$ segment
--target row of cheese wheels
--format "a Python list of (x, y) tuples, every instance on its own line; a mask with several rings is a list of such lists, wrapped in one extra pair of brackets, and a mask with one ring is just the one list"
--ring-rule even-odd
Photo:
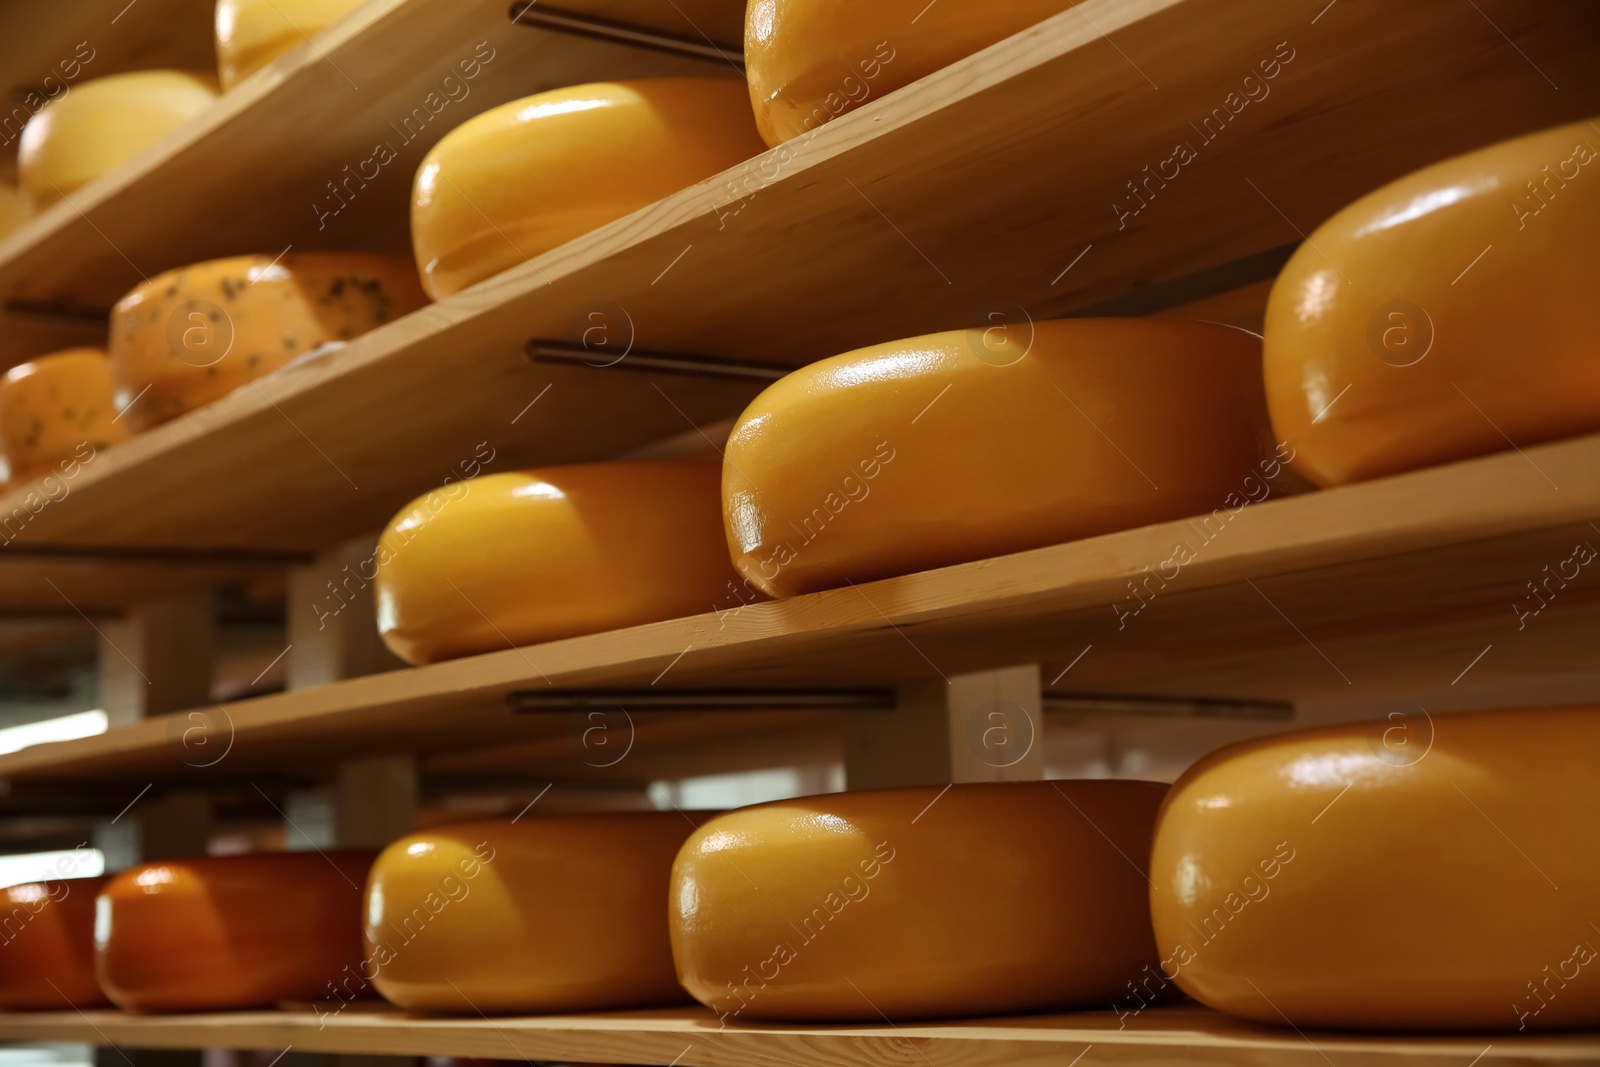
[(299, 1002), (326, 1016), (375, 993), (408, 1010), (452, 1013), (542, 1013), (646, 1007), (694, 997), (726, 1024), (743, 1020), (880, 1021), (1089, 1008), (1130, 1016), (1181, 991), (1217, 1009), (1273, 1024), (1349, 1028), (1517, 1030), (1600, 1024), (1594, 909), (1600, 897), (1600, 859), (1586, 834), (1600, 815), (1600, 783), (1583, 758), (1600, 742), (1600, 709), (1589, 707), (1407, 716), (1232, 745), (1198, 763), (1175, 783), (1072, 781), (920, 787), (811, 797), (692, 817), (676, 812), (538, 817), (445, 826), (404, 837), (380, 853), (291, 853), (149, 863), (104, 880), (43, 882), (8, 889), (5, 951), (0, 953), (0, 1006), (14, 1010), (116, 1005), (151, 1012)]

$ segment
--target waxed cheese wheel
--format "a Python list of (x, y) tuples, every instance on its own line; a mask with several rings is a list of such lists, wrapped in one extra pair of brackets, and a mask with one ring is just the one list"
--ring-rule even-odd
[(25, 222), (27, 212), (21, 195), (16, 187), (8, 184), (0, 183), (0, 240)]
[(365, 0), (216, 0), (215, 31), (219, 78), (223, 90), (228, 89), (270, 62), (309, 40), (327, 26), (360, 5)]
[(984, 3), (929, 3), (925, 0), (751, 0), (747, 10), (745, 50), (750, 96), (761, 135), (772, 147), (814, 130), (839, 115), (904, 86), (1064, 10), (1077, 0), (990, 0)]
[(1273, 286), (1266, 313), (1264, 350), (1267, 394), (1275, 428), (1295, 449), (1297, 468), (1314, 483), (1333, 486), (1600, 429), (1600, 346), (1585, 311), (1600, 283), (1600, 134), (1591, 122), (1578, 122), (1497, 144), (1430, 166), (1368, 194), (1324, 222), (1292, 257)]
[(374, 853), (354, 851), (312, 851), (215, 857), (143, 864), (116, 875), (99, 894), (95, 926), (96, 972), (103, 991), (119, 1008), (150, 1012), (242, 1008), (285, 1002), (327, 1000), (364, 961), (360, 934), (362, 887)]
[(1120, 780), (930, 786), (818, 796), (739, 809), (708, 821), (686, 842), (673, 868), (669, 907), (674, 958), (682, 985), (726, 1023), (759, 1019), (822, 1021), (904, 1019), (1041, 1011), (1105, 1004), (1155, 958), (1149, 919), (1145, 865), (1163, 785)]
[(612, 462), (487, 475), (445, 486), (414, 501), (385, 528), (377, 548), (375, 589), (379, 630), (389, 649), (410, 663), (424, 663), (710, 611), (728, 600), (735, 581), (718, 521), (718, 467), (704, 462)]
[(169, 70), (153, 70), (119, 74), (83, 81), (44, 106), (28, 123), (21, 134), (18, 152), (19, 185), (31, 210), (37, 211), (65, 197), (134, 156), (211, 106), (217, 95), (217, 85), (211, 75)]
[(369, 962), (365, 975), (385, 998), (406, 1010), (465, 1013), (492, 1012), (542, 1013), (639, 1007), (686, 1000), (675, 976), (663, 909), (673, 859), (696, 824), (677, 811), (529, 817), (451, 825), (413, 834), (390, 845), (373, 866), (368, 884), (365, 930)]
[(684, 77), (579, 85), (516, 100), (476, 116), (446, 135), (426, 156), (415, 180), (412, 219), (413, 246), (425, 289), (438, 300), (722, 171), (765, 150), (751, 120), (743, 83), (732, 79)]
[(1234, 506), (1265, 491), (1261, 478), (1279, 466), (1264, 455), (1267, 430), (1257, 337), (1244, 331), (1208, 323), (1153, 319), (1079, 319), (938, 334), (874, 346), (811, 364), (768, 387), (739, 418), (725, 451), (724, 502), (728, 541), (738, 569), (751, 585), (773, 596), (787, 596), (999, 555)]
[(150, 278), (121, 299), (112, 311), (109, 353), (116, 390), (115, 403), (135, 429), (145, 429), (217, 399), (327, 343), (347, 341), (426, 304), (411, 264), (402, 258), (362, 253), (309, 252), (232, 257), (179, 268)]
[(1417, 708), (1373, 721), (1266, 738), (1222, 749), (1188, 770), (1172, 788), (1154, 839), (1150, 897), (1161, 964), (1152, 981), (1170, 981), (1206, 1005), (1261, 1022), (1299, 1027), (1411, 1030), (1523, 1030), (1600, 1025), (1600, 930), (1600, 854), (1591, 844), (1600, 816), (1600, 784), (1592, 760), (1600, 745), (1600, 707), (1432, 715)]
[(124, 420), (118, 419), (113, 400), (111, 374), (104, 351), (93, 348), (77, 348), (55, 353), (15, 366), (0, 377), (0, 444), (12, 477), (18, 479), (55, 472), (72, 463), (89, 461), (97, 452), (127, 438)]
[(87, 1009), (109, 1004), (99, 986), (94, 971), (94, 928), (96, 895), (108, 879), (102, 878), (53, 879), (16, 885), (0, 892), (0, 1006), (3, 1011)]

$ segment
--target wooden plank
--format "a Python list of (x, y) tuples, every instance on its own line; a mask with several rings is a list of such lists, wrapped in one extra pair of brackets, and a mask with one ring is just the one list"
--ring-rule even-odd
[(74, 59), (81, 42), (89, 49), (76, 57), (93, 56), (78, 65), (76, 82), (126, 71), (158, 68), (214, 70), (216, 61), (213, 36), (214, 0), (140, 0), (134, 5), (125, 0), (76, 0), (68, 5), (47, 0), (12, 0), (0, 7), (0, 87), (9, 99), (6, 105), (20, 104), (26, 92), (57, 89), (63, 84), (63, 62)]

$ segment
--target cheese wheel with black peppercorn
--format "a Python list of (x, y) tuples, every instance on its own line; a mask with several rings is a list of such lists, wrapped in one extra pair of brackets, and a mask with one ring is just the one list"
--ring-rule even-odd
[(64, 465), (85, 461), (98, 451), (125, 440), (127, 432), (114, 407), (110, 369), (104, 351), (93, 348), (76, 348), (48, 355), (10, 368), (0, 380), (0, 442), (13, 480), (57, 472)]
[(327, 343), (348, 341), (427, 304), (411, 264), (402, 258), (362, 253), (309, 252), (224, 258), (177, 269), (150, 278), (121, 299), (112, 311), (109, 351), (118, 407), (135, 428), (143, 430), (217, 399)]
[(218, 0), (215, 12), (215, 32), (220, 84), (225, 91), (269, 63), (309, 40), (322, 30), (361, 4), (365, 0)]
[(673, 868), (669, 907), (673, 953), (681, 983), (725, 1023), (744, 1020), (872, 1021), (1036, 1012), (1108, 1004), (1155, 962), (1145, 870), (1154, 819), (1166, 786), (1132, 781), (1060, 781), (917, 787), (816, 796), (743, 808), (709, 820), (686, 842)]
[(5, 910), (0, 935), (0, 1010), (10, 1011), (88, 1009), (110, 1004), (96, 981), (94, 966), (95, 899), (107, 878), (76, 878), (33, 882), (11, 886), (0, 893), (0, 906)]

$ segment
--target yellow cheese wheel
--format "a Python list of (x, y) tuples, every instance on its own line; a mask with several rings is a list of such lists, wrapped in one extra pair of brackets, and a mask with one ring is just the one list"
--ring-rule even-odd
[(109, 352), (118, 406), (136, 429), (145, 429), (210, 402), (328, 342), (347, 341), (426, 304), (411, 264), (401, 258), (360, 253), (311, 252), (224, 258), (181, 268), (150, 278), (121, 299), (112, 311)]
[(94, 969), (94, 929), (95, 899), (106, 878), (75, 878), (18, 884), (0, 892), (0, 1001), (0, 1011), (87, 1009), (109, 1005), (96, 980)]
[(747, 10), (745, 49), (750, 95), (761, 136), (772, 147), (811, 131), (839, 115), (904, 86), (1064, 10), (1077, 0), (991, 0), (985, 3), (932, 3), (922, 0), (751, 0)]
[(209, 75), (169, 70), (153, 70), (112, 75), (82, 82), (44, 106), (25, 126), (19, 142), (18, 163), (21, 190), (32, 211), (40, 210), (120, 165), (211, 106), (216, 99), (217, 85)]
[(0, 182), (0, 239), (21, 225), (28, 215), (19, 190), (14, 186)]
[(1261, 392), (1259, 340), (1242, 330), (1206, 323), (1157, 319), (1077, 319), (939, 334), (879, 345), (818, 362), (783, 378), (757, 397), (737, 423), (725, 452), (724, 503), (728, 540), (737, 566), (749, 584), (773, 596), (786, 596), (998, 555), (1223, 508), (1218, 523), (1267, 491), (1261, 476), (1275, 473), (1277, 461), (1261, 459), (1268, 422)]
[(1600, 349), (1585, 311), (1600, 281), (1600, 134), (1590, 122), (1579, 122), (1494, 145), (1423, 169), (1361, 198), (1325, 222), (1292, 257), (1271, 290), (1264, 333), (1266, 385), (1274, 427), (1297, 450), (1296, 467), (1320, 486), (1337, 485), (1600, 429)]
[(446, 135), (426, 156), (415, 180), (412, 227), (416, 257), (426, 290), (438, 300), (722, 171), (765, 150), (752, 124), (743, 84), (733, 79), (684, 77), (581, 85), (520, 99), (478, 115)]
[(1600, 1025), (1600, 929), (1600, 853), (1591, 845), (1600, 814), (1600, 782), (1592, 756), (1600, 749), (1600, 707), (1429, 715), (1419, 709), (1365, 723), (1272, 737), (1222, 749), (1189, 770), (1174, 786), (1161, 814), (1153, 849), (1151, 903), (1163, 978), (1211, 1007), (1260, 1021), (1303, 1028), (1518, 1030)]
[(740, 809), (710, 820), (686, 842), (673, 868), (669, 907), (674, 958), (683, 987), (723, 1019), (872, 1020), (1044, 1011), (1107, 1002), (1155, 958), (1148, 913), (1145, 864), (1162, 784), (1119, 781), (1075, 781), (919, 787), (818, 796)]
[(718, 521), (718, 470), (715, 464), (696, 462), (615, 462), (489, 475), (449, 485), (415, 500), (388, 525), (377, 546), (375, 587), (379, 628), (389, 648), (410, 663), (424, 663), (710, 611), (727, 604), (734, 581)]
[(220, 84), (225, 91), (280, 56), (305, 43), (323, 29), (360, 5), (365, 0), (216, 0), (215, 31)]
[(696, 824), (675, 811), (520, 818), (453, 825), (410, 835), (388, 846), (374, 865), (368, 882), (365, 927), (369, 964), (363, 973), (385, 998), (412, 1011), (549, 1013), (638, 1007), (686, 1000), (675, 977), (663, 908), (673, 859)]
[(90, 459), (100, 450), (120, 442), (127, 437), (126, 420), (117, 418), (109, 366), (104, 351), (94, 348), (75, 348), (49, 355), (12, 367), (0, 380), (0, 443), (12, 478), (20, 479), (53, 472)]

